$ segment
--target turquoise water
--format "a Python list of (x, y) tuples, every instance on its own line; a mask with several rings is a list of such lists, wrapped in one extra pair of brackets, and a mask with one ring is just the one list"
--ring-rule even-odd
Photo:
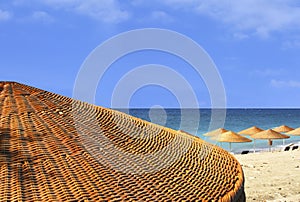
[[(195, 135), (206, 141), (217, 144), (225, 149), (229, 150), (229, 143), (224, 143), (220, 144), (202, 135), (208, 131), (211, 123), (211, 109), (131, 109), (127, 110), (123, 109), (119, 110), (142, 119), (149, 121), (177, 130), (182, 129)], [(300, 127), (300, 109), (227, 109), (224, 125), (223, 126), (222, 117), (216, 117), (213, 121), (214, 127), (209, 129), (212, 130), (222, 125), (225, 129), (237, 132), (255, 125), (260, 128), (265, 129), (273, 128), (284, 124), (294, 128)], [(237, 153), (243, 150), (249, 150), (253, 149), (253, 142), (248, 143), (232, 143), (232, 151)], [(256, 140), (255, 142), (257, 150), (268, 148), (267, 140)], [(285, 144), (300, 142), (300, 136), (291, 136), (291, 138), (285, 140)], [(283, 145), (283, 140), (273, 140), (273, 148)], [(200, 119), (196, 116), (200, 114)]]

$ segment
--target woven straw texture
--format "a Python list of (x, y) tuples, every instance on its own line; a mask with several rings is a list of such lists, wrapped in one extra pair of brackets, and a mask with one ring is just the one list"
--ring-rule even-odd
[[(181, 131), (177, 131), (162, 127), (113, 110), (99, 107), (25, 85), (13, 82), (0, 82), (0, 201), (245, 201), (243, 172), (240, 165), (235, 158), (221, 148), (209, 144), (198, 138)], [(178, 148), (187, 148), (183, 153)], [(161, 151), (159, 158), (154, 155)], [(172, 143), (172, 147), (167, 147)]]

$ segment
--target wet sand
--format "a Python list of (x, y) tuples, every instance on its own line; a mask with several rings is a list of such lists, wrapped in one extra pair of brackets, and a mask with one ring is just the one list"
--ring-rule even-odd
[(300, 148), (299, 150), (276, 152), (270, 152), (254, 153), (243, 155), (234, 155), (242, 165), (245, 177), (245, 189), (247, 201), (283, 201), (300, 202)]

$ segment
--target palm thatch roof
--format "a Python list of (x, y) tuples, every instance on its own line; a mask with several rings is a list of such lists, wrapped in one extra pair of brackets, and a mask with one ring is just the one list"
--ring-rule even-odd
[(249, 128), (248, 128), (239, 132), (238, 133), (238, 134), (245, 135), (250, 135), (250, 136), (259, 132), (263, 131), (263, 129), (256, 127), (258, 126), (254, 126)]
[(285, 134), (290, 135), (296, 135), (294, 136), (298, 135), (296, 136), (300, 135), (300, 128), (296, 128), (296, 129), (290, 131)]
[(231, 143), (236, 142), (234, 143), (243, 142), (249, 142), (253, 141), (249, 139), (236, 133), (232, 131), (228, 131), (228, 132), (223, 133), (219, 135), (212, 137), (212, 139), (220, 142), (233, 142)]
[(263, 131), (255, 134), (251, 136), (251, 138), (256, 139), (285, 139), (290, 137), (287, 135), (282, 134), (271, 129), (269, 129), (264, 131)]
[(207, 136), (211, 136), (209, 137), (215, 136), (226, 132), (229, 131), (223, 128), (218, 128), (218, 129), (211, 131), (208, 132), (202, 135)]
[(282, 125), (277, 127), (276, 127), (271, 130), (273, 130), (277, 132), (282, 133), (288, 132), (293, 130), (295, 129), (285, 125)]

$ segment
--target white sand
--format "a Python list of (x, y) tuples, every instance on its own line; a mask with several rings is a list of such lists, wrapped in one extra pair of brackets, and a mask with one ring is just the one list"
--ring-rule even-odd
[(245, 177), (245, 189), (247, 201), (283, 201), (300, 202), (300, 149), (297, 150), (281, 152), (273, 152), (255, 153), (243, 155), (234, 155), (242, 165)]

